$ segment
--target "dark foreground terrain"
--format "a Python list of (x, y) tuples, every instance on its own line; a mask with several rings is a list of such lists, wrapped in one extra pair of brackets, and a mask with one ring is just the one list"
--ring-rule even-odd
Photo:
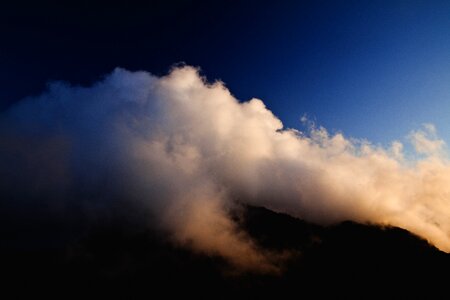
[(447, 274), (450, 270), (450, 256), (438, 250), (422, 240), (404, 230), (396, 228), (384, 228), (347, 222), (329, 227), (319, 227), (282, 214), (277, 214), (263, 208), (247, 207), (241, 221), (242, 225), (255, 240), (264, 247), (276, 250), (288, 250), (295, 255), (286, 263), (282, 275), (231, 274), (229, 266), (220, 258), (194, 254), (188, 250), (175, 247), (156, 234), (145, 230), (131, 230), (119, 225), (113, 225), (96, 228), (80, 240), (72, 241), (64, 246), (20, 247), (11, 247), (5, 242), (1, 247), (1, 299), (154, 299), (249, 299), (356, 298), (360, 299), (373, 298), (427, 299), (446, 298), (449, 291)]

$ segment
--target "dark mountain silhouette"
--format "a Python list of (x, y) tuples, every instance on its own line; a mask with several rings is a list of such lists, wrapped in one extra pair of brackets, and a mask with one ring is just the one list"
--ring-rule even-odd
[(446, 274), (450, 268), (450, 256), (438, 250), (423, 240), (402, 229), (346, 222), (328, 227), (322, 227), (259, 207), (246, 206), (237, 219), (241, 226), (264, 248), (292, 253), (282, 267), (283, 271), (281, 275), (235, 274), (222, 258), (197, 254), (169, 243), (162, 234), (134, 227), (127, 227), (120, 223), (94, 228), (86, 237), (61, 247), (14, 248), (1, 245), (1, 267), (4, 299), (29, 299), (38, 297), (45, 299), (156, 299), (174, 298), (187, 299), (246, 299), (359, 298), (445, 298), (447, 278)]

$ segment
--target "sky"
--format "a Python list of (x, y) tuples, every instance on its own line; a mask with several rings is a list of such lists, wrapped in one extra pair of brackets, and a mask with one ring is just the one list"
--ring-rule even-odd
[[(38, 245), (56, 243), (58, 234), (63, 239), (116, 217), (162, 231), (174, 243), (204, 254), (223, 257), (235, 267), (250, 271), (277, 272), (279, 263), (287, 257), (258, 246), (243, 230), (235, 218), (244, 205), (260, 206), (319, 224), (327, 225), (349, 220), (364, 223), (398, 226), (424, 238), (443, 251), (450, 252), (450, 162), (445, 140), (450, 141), (450, 124), (446, 119), (449, 103), (450, 4), (444, 2), (382, 1), (289, 1), (278, 3), (258, 1), (155, 1), (137, 2), (65, 1), (61, 3), (42, 2), (2, 3), (0, 9), (0, 190), (0, 227), (13, 231), (11, 243)], [(48, 233), (50, 226), (60, 233)]]
[(89, 85), (111, 72), (116, 66), (131, 70), (145, 70), (157, 75), (166, 74), (174, 64), (183, 63), (199, 67), (208, 80), (221, 79), (237, 99), (245, 101), (255, 97), (262, 99), (272, 112), (281, 119), (286, 127), (303, 129), (300, 119), (303, 115), (333, 132), (342, 132), (347, 136), (364, 139), (385, 145), (394, 140), (401, 140), (424, 123), (433, 123), (443, 140), (450, 141), (450, 124), (447, 117), (450, 106), (450, 8), (448, 1), (205, 1), (185, 1), (100, 2), (82, 1), (60, 3), (47, 1), (36, 3), (30, 1), (0, 4), (0, 109), (4, 110), (12, 104), (25, 97), (42, 93), (50, 81), (65, 81), (75, 84)]

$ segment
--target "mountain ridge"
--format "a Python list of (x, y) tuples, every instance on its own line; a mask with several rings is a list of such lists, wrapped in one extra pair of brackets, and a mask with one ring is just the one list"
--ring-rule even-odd
[(291, 255), (281, 266), (281, 274), (230, 273), (231, 268), (222, 258), (199, 254), (172, 244), (159, 233), (146, 230), (140, 231), (124, 227), (119, 223), (113, 226), (98, 227), (87, 236), (62, 250), (48, 249), (15, 251), (2, 248), (3, 274), (7, 280), (5, 286), (16, 292), (16, 299), (22, 299), (32, 295), (70, 299), (80, 298), (141, 299), (161, 294), (169, 298), (186, 297), (228, 299), (260, 299), (283, 298), (297, 294), (307, 298), (377, 298), (389, 296), (416, 297), (420, 295), (437, 297), (445, 295), (445, 272), (450, 266), (450, 257), (425, 241), (403, 229), (362, 224), (348, 221), (325, 227), (313, 224), (260, 207), (244, 206), (238, 222), (259, 247), (273, 251), (288, 251)]

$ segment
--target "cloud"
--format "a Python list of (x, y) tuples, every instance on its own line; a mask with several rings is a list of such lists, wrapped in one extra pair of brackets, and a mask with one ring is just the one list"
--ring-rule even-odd
[(50, 210), (56, 215), (71, 215), (73, 207), (95, 219), (114, 211), (136, 217), (136, 211), (145, 212), (145, 222), (166, 232), (174, 242), (198, 252), (221, 256), (240, 269), (252, 271), (275, 272), (282, 255), (259, 248), (229, 215), (241, 203), (257, 205), (322, 224), (350, 220), (400, 226), (425, 238), (444, 251), (450, 252), (450, 167), (444, 153), (444, 142), (437, 137), (434, 127), (427, 125), (409, 136), (421, 158), (414, 160), (405, 160), (402, 144), (396, 140), (388, 150), (361, 140), (348, 139), (341, 133), (331, 135), (326, 130), (311, 123), (307, 132), (283, 128), (282, 122), (257, 98), (240, 103), (221, 82), (208, 83), (192, 66), (181, 66), (173, 69), (167, 76), (157, 77), (145, 72), (134, 72), (118, 69), (91, 87), (72, 86), (66, 83), (52, 83), (43, 95), (22, 100), (0, 117), (0, 166), (2, 181), (0, 187), (7, 198), (2, 200), (5, 207), (31, 210), (37, 214)]
[(423, 124), (424, 129), (422, 130), (413, 131), (410, 135), (410, 139), (418, 154), (433, 155), (438, 155), (442, 154), (445, 146), (445, 142), (437, 137), (435, 125), (431, 124)]

